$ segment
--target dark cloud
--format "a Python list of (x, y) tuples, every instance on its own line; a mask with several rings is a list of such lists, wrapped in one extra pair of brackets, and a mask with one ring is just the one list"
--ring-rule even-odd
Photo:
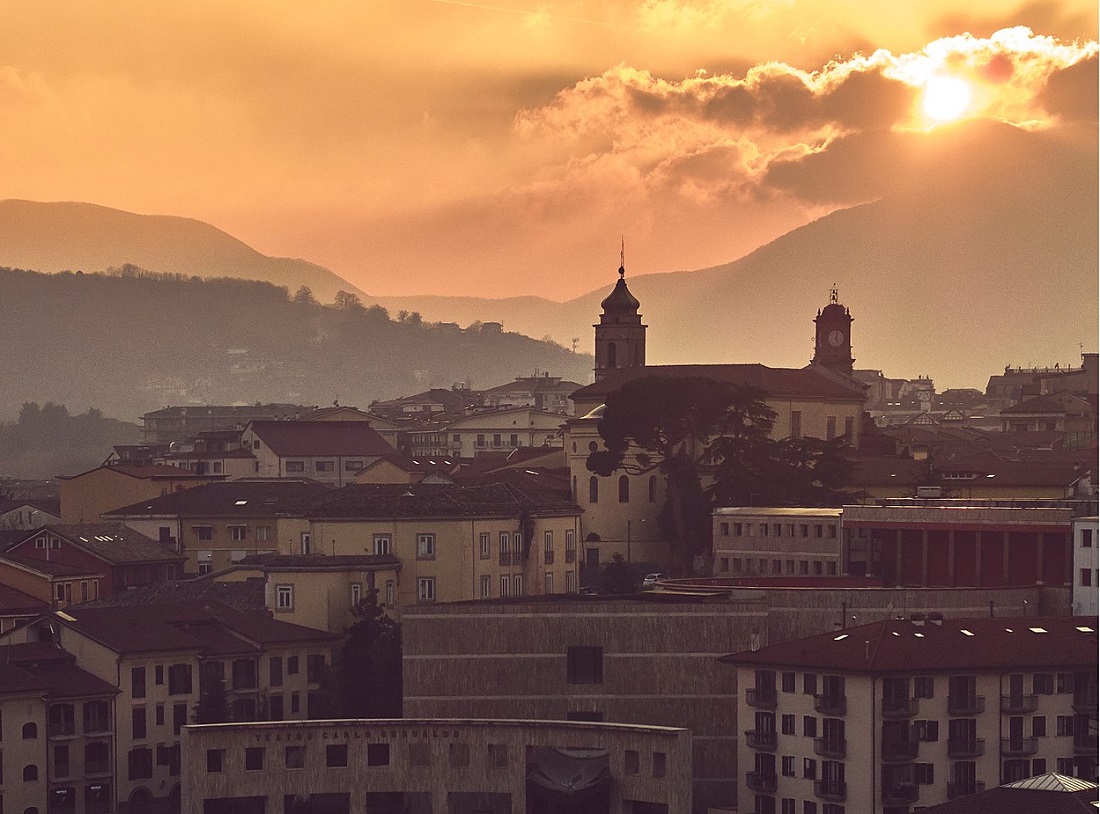
[(1096, 122), (1098, 118), (1098, 99), (1100, 95), (1100, 63), (1097, 56), (1082, 60), (1066, 68), (1051, 75), (1046, 86), (1039, 96), (1039, 101), (1048, 112), (1070, 120), (1078, 120)]
[(878, 70), (849, 73), (842, 83), (821, 97), (820, 104), (824, 117), (850, 129), (870, 129), (889, 126), (903, 120), (914, 101), (917, 92), (909, 85), (884, 77)]
[(974, 14), (963, 11), (942, 17), (928, 25), (929, 33), (935, 37), (955, 36), (964, 31), (979, 37), (986, 37), (1001, 29), (1022, 25), (1045, 34), (1069, 41), (1080, 38), (1082, 31), (1091, 31), (1095, 38), (1096, 16), (1067, 11), (1065, 4), (1052, 0), (1033, 0), (1014, 9), (1006, 9), (1005, 14), (996, 16)]

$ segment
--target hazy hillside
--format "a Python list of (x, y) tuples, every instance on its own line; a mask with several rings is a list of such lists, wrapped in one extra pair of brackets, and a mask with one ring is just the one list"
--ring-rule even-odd
[(592, 357), (512, 333), (389, 319), (382, 308), (342, 308), (290, 301), (285, 290), (266, 283), (227, 279), (169, 278), (147, 275), (46, 274), (0, 268), (0, 411), (0, 420), (13, 418), (24, 401), (54, 402), (79, 411), (95, 406), (108, 416), (130, 419), (168, 404), (277, 402), (358, 405), (464, 381), (474, 388), (494, 386), (539, 370), (584, 383), (591, 378)]
[[(1097, 349), (1097, 159), (1094, 141), (1077, 151), (1033, 135), (959, 131), (959, 135), (932, 159), (918, 184), (872, 203), (839, 211), (785, 235), (736, 262), (696, 272), (627, 276), (631, 291), (640, 299), (648, 333), (648, 359), (653, 363), (757, 361), (778, 366), (801, 366), (813, 352), (813, 316), (827, 301), (834, 282), (855, 318), (853, 333), (855, 363), (897, 376), (933, 375), (938, 386), (984, 386), (988, 376), (1007, 365), (1078, 362), (1078, 349)], [(600, 301), (612, 288), (616, 271), (611, 268), (593, 292), (562, 304), (523, 298), (501, 301), (466, 298), (387, 298), (378, 301), (391, 308), (417, 308), (429, 319), (505, 319), (508, 329), (565, 343), (580, 336), (579, 350), (590, 351)], [(1017, 139), (1012, 150), (989, 150), (987, 155), (1010, 152), (1012, 161), (997, 165), (982, 153), (983, 138)]]
[(359, 291), (351, 284), (323, 267), (302, 260), (268, 257), (207, 223), (182, 217), (141, 215), (87, 203), (63, 202), (44, 203), (19, 200), (1, 200), (0, 205), (0, 265), (49, 272), (65, 270), (95, 272), (130, 264), (153, 271), (203, 277), (226, 277), (261, 280), (294, 290), (306, 284), (322, 302), (331, 302), (337, 290)]

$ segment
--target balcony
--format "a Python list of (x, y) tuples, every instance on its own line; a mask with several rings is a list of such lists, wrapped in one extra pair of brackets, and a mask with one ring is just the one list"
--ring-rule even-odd
[(949, 799), (985, 792), (985, 782), (969, 781), (964, 783), (948, 783), (947, 792)]
[(768, 794), (776, 793), (777, 787), (777, 776), (773, 773), (748, 772), (746, 776), (746, 784), (748, 788), (756, 792)]
[(767, 709), (775, 709), (777, 705), (777, 697), (775, 689), (746, 688), (746, 701), (748, 705), (756, 708)]
[(956, 696), (948, 695), (948, 714), (954, 716), (973, 716), (984, 713), (985, 709), (985, 700), (984, 696), (971, 695), (967, 696)]
[(913, 738), (908, 740), (884, 740), (881, 744), (881, 757), (884, 762), (906, 762), (915, 759), (919, 750), (919, 742)]
[(846, 755), (846, 740), (841, 738), (827, 738), (823, 737), (814, 739), (814, 750), (816, 754), (822, 757), (836, 759), (843, 759)]
[(499, 553), (499, 565), (506, 566), (511, 564), (511, 553), (503, 551)]
[(947, 748), (949, 758), (956, 759), (962, 759), (978, 757), (984, 755), (984, 739), (974, 738), (963, 738), (955, 739), (949, 738)]
[(565, 554), (565, 561), (568, 565), (575, 562), (575, 549), (566, 549)]
[(84, 767), (85, 775), (109, 774), (111, 772), (110, 759), (101, 759), (99, 760), (86, 760)]
[(747, 745), (751, 748), (763, 751), (775, 751), (777, 744), (777, 734), (773, 731), (750, 730), (745, 732)]
[(1079, 714), (1096, 715), (1098, 711), (1098, 700), (1096, 694), (1084, 693), (1075, 693), (1073, 697), (1072, 706), (1073, 710)]
[(914, 783), (897, 783), (890, 786), (884, 786), (882, 790), (882, 801), (884, 805), (907, 805), (916, 802), (919, 796), (918, 786)]
[(846, 783), (842, 781), (833, 781), (822, 780), (814, 782), (814, 791), (816, 798), (832, 802), (843, 802), (846, 798)]
[(1030, 756), (1035, 754), (1038, 749), (1038, 739), (1035, 737), (1021, 737), (1019, 738), (1002, 738), (1001, 743), (1001, 750), (1002, 756), (1007, 757)]
[(1035, 694), (1028, 694), (1024, 695), (1016, 695), (1002, 696), (1001, 701), (1001, 712), (1007, 714), (1019, 714), (1030, 713), (1036, 711), (1038, 706), (1038, 696)]
[(75, 725), (73, 721), (54, 721), (47, 724), (47, 733), (50, 738), (75, 736)]
[(918, 711), (918, 701), (914, 698), (883, 698), (881, 704), (881, 713), (883, 718), (891, 719), (908, 718), (914, 717)]
[(553, 551), (544, 551), (544, 565), (550, 565), (554, 564), (555, 560), (555, 555)]
[(1080, 755), (1098, 755), (1098, 736), (1094, 734), (1091, 735), (1075, 735), (1073, 743), (1074, 753)]
[(814, 695), (814, 707), (815, 711), (826, 715), (837, 716), (842, 716), (846, 714), (846, 695)]

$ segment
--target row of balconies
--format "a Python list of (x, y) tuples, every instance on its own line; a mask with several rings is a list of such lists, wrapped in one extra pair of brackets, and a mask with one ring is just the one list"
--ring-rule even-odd
[[(880, 745), (881, 760), (888, 763), (907, 762), (914, 760), (919, 752), (920, 741), (915, 738), (883, 740)], [(985, 740), (981, 738), (952, 738), (947, 741), (948, 757), (954, 759), (969, 759), (982, 756), (985, 752)], [(1022, 757), (1034, 755), (1038, 750), (1038, 738), (1034, 737), (1001, 738), (1000, 750), (1002, 757)], [(847, 749), (846, 739), (821, 737), (814, 739), (814, 754), (831, 759), (841, 759), (846, 757)], [(775, 751), (777, 747), (777, 732), (764, 730), (746, 730), (746, 742), (749, 747), (761, 751)], [(1074, 751), (1078, 754), (1097, 754), (1098, 740), (1096, 735), (1083, 735), (1074, 737)]]
[[(819, 780), (814, 783), (814, 795), (819, 799), (831, 802), (843, 802), (846, 798), (847, 790), (845, 782), (832, 780)], [(775, 794), (778, 787), (778, 777), (773, 773), (753, 772), (746, 773), (746, 785), (752, 791), (764, 794)]]
[[(846, 714), (846, 696), (834, 694), (830, 695), (818, 694), (813, 696), (814, 700), (814, 710), (825, 715), (840, 716)], [(746, 703), (755, 708), (774, 710), (777, 706), (777, 691), (773, 688), (769, 689), (757, 688), (747, 688), (746, 693)]]

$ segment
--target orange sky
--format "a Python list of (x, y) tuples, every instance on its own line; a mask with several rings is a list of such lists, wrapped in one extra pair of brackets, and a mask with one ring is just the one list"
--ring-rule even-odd
[(801, 158), (830, 156), (843, 168), (845, 144), (873, 141), (880, 169), (898, 161), (885, 134), (931, 124), (921, 113), (921, 90), (938, 72), (962, 76), (971, 92), (966, 115), (995, 117), (1025, 127), (1058, 128), (1067, 102), (1095, 85), (1097, 10), (1095, 2), (1027, 2), (1015, 8), (992, 0), (900, 3), (860, 0), (598, 0), (463, 2), (459, 0), (344, 0), (311, 5), (270, 0), (152, 4), (130, 0), (8, 0), (0, 30), (0, 198), (87, 201), (141, 213), (184, 215), (211, 222), (267, 254), (300, 257), (325, 265), (371, 294), (431, 293), (491, 296), (535, 294), (563, 300), (609, 282), (624, 236), (630, 273), (696, 268), (727, 262), (822, 213), (887, 192), (864, 154), (844, 184), (799, 171)]

